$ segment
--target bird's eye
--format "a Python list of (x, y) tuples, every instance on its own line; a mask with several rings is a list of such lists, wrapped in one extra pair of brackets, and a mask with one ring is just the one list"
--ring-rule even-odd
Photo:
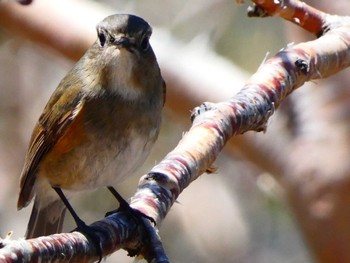
[(148, 50), (149, 46), (150, 46), (149, 43), (149, 39), (150, 38), (146, 37), (142, 40), (140, 47), (141, 47), (142, 51), (144, 51)]
[(105, 45), (106, 41), (106, 36), (104, 32), (103, 31), (99, 31), (101, 32), (98, 32), (98, 37), (101, 47), (103, 47)]

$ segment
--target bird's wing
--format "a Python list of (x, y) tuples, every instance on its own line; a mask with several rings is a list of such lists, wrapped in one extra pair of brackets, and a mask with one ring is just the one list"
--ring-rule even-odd
[(36, 179), (36, 175), (39, 163), (43, 158), (53, 147), (57, 142), (67, 131), (82, 110), (85, 100), (78, 81), (71, 81), (72, 85), (61, 84), (66, 82), (64, 78), (52, 95), (33, 131), (29, 148), (25, 161), (24, 167), (22, 171), (20, 182), (20, 190), (17, 208), (20, 209), (28, 204), (34, 196), (33, 187)]

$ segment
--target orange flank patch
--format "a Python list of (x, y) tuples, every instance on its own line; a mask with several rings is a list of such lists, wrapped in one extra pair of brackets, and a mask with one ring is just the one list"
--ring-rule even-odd
[(73, 149), (84, 143), (86, 137), (84, 129), (83, 110), (81, 109), (74, 118), (74, 119), (68, 126), (61, 136), (56, 142), (51, 149), (47, 154), (42, 161), (40, 165), (40, 171), (39, 175), (48, 179), (51, 185), (58, 186), (64, 188), (68, 188), (73, 184), (75, 180), (79, 179), (78, 175), (73, 173), (75, 173), (74, 170), (71, 166), (72, 164), (72, 158), (74, 158)]
[(64, 134), (58, 140), (51, 150), (52, 157), (59, 156), (68, 152), (77, 146), (83, 143), (86, 138), (84, 129), (83, 116), (83, 110), (81, 110), (69, 126)]

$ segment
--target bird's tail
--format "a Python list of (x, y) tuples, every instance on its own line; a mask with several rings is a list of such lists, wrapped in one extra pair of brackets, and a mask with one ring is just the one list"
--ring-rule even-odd
[(61, 232), (62, 230), (66, 208), (62, 201), (59, 198), (48, 205), (43, 206), (41, 201), (38, 195), (35, 199), (34, 204), (28, 225), (26, 235), (27, 239), (31, 238), (35, 238), (41, 236), (45, 236)]

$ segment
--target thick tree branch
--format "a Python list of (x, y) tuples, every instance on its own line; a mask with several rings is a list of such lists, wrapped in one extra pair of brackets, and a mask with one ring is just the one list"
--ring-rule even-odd
[[(328, 33), (316, 40), (292, 46), (287, 48), (265, 62), (251, 78), (240, 92), (228, 101), (214, 104), (206, 103), (194, 110), (195, 119), (191, 128), (184, 136), (175, 149), (171, 152), (156, 166), (151, 170), (150, 174), (141, 180), (138, 191), (132, 202), (134, 208), (144, 209), (144, 203), (149, 203), (143, 211), (154, 218), (163, 218), (183, 189), (209, 168), (226, 143), (232, 136), (244, 133), (251, 130), (258, 131), (265, 131), (268, 120), (286, 96), (309, 80), (322, 78), (338, 72), (350, 65), (350, 54), (349, 50), (350, 40), (350, 19), (329, 16), (327, 22), (331, 29)], [(341, 26), (332, 27), (331, 21), (336, 20), (336, 24)], [(151, 191), (152, 187), (156, 188)]]
[(297, 0), (281, 0), (283, 1), (267, 0), (263, 1), (253, 0), (254, 5), (248, 9), (248, 16), (256, 16), (260, 17), (269, 16), (273, 16), (275, 15), (285, 19), (301, 27), (307, 31), (318, 36), (322, 35), (323, 31), (324, 23), (324, 18), (326, 14), (308, 5), (301, 1)]
[[(56, 234), (49, 236), (26, 240), (11, 240), (11, 235), (5, 239), (0, 240), (0, 261), (4, 260), (7, 262), (34, 262), (40, 260), (43, 262), (49, 262), (53, 261), (60, 262), (93, 262), (100, 258), (93, 241), (89, 239), (80, 232), (75, 231), (71, 233)], [(169, 262), (165, 254), (156, 229), (151, 224), (148, 220), (136, 218), (128, 213), (124, 212), (119, 212), (94, 223), (91, 225), (99, 239), (103, 248), (103, 256), (106, 256), (122, 248), (128, 251), (130, 256), (141, 255), (149, 262), (158, 262), (162, 263)]]

